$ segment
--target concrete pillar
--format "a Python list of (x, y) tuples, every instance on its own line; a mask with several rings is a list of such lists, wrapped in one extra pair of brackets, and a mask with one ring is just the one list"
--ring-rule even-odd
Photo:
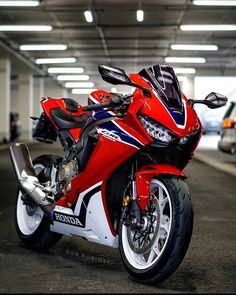
[(67, 88), (63, 88), (62, 91), (62, 96), (63, 98), (67, 98), (71, 96), (68, 96), (68, 89)]
[(33, 76), (34, 75), (29, 72), (19, 73), (19, 82), (18, 93), (18, 97), (20, 101), (19, 106), (19, 110), (21, 126), (22, 130), (21, 139), (26, 140), (31, 140), (32, 138), (32, 119), (29, 117), (33, 115)]
[(11, 69), (11, 65), (10, 60), (6, 59), (0, 59), (0, 111), (0, 141), (4, 139), (9, 140), (10, 138), (10, 89)]
[(19, 107), (18, 90), (18, 78), (17, 80), (17, 84), (11, 80), (11, 95), (10, 102), (11, 100), (10, 109), (12, 112), (18, 113)]
[(34, 76), (34, 91), (33, 108), (33, 116), (38, 117), (39, 117), (42, 112), (41, 102), (40, 104), (40, 102), (42, 97), (45, 96), (44, 78), (35, 78)]
[(186, 79), (183, 80), (183, 92), (189, 100), (190, 99), (194, 99), (194, 76), (192, 75), (186, 75)]

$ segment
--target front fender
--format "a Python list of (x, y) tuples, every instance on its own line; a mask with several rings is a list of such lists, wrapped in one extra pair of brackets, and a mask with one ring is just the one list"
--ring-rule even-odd
[(136, 178), (137, 200), (138, 204), (142, 211), (146, 208), (147, 203), (149, 199), (150, 193), (150, 180), (156, 176), (164, 174), (175, 175), (184, 178), (186, 178), (185, 174), (182, 171), (175, 167), (170, 165), (164, 164), (151, 164), (149, 165), (143, 166), (142, 168), (135, 173)]

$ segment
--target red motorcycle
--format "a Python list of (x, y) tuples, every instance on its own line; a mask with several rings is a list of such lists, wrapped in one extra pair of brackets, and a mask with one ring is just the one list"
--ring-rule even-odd
[(142, 70), (137, 74), (127, 75), (122, 69), (99, 65), (99, 72), (104, 80), (113, 84), (123, 84), (136, 87), (134, 92), (128, 95), (116, 94), (100, 90), (92, 92), (88, 100), (88, 106), (83, 107), (70, 98), (43, 98), (41, 102), (43, 110), (32, 136), (40, 141), (50, 143), (59, 138), (64, 150), (64, 158), (54, 155), (42, 155), (32, 162), (26, 145), (21, 143), (13, 144), (10, 149), (11, 157), (20, 186), (17, 196), (16, 217), (16, 230), (21, 242), (26, 246), (33, 249), (45, 249), (55, 244), (63, 235), (83, 237), (89, 241), (113, 247), (119, 248), (122, 260), (127, 270), (134, 279), (140, 282), (157, 284), (167, 278), (177, 269), (184, 257), (190, 242), (192, 232), (193, 218), (189, 189), (184, 181), (186, 177), (183, 170), (193, 156), (202, 132), (201, 124), (193, 108), (194, 103), (201, 103), (213, 108), (224, 106), (227, 100), (225, 96), (215, 93), (209, 94), (205, 100), (188, 100), (181, 92), (177, 78), (172, 67), (158, 65)]

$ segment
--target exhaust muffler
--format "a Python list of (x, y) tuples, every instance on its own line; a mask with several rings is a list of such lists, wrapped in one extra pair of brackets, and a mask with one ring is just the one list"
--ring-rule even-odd
[(40, 206), (42, 210), (43, 210), (51, 220), (53, 217), (53, 210), (54, 208), (51, 203), (47, 200), (46, 193), (43, 191), (44, 187), (40, 183), (36, 175), (28, 149), (26, 145), (22, 143), (16, 143), (10, 147), (10, 154), (14, 169), (18, 180), (21, 187), (33, 200), (36, 204)]

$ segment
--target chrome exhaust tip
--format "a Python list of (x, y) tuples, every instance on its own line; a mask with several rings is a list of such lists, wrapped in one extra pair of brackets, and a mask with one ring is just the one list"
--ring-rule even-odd
[(10, 147), (10, 155), (16, 175), (18, 180), (21, 187), (33, 200), (36, 204), (40, 206), (43, 211), (52, 219), (53, 213), (53, 207), (51, 203), (47, 200), (47, 196), (43, 189), (44, 188), (40, 183), (36, 175), (29, 152), (28, 147), (23, 143), (16, 143)]

